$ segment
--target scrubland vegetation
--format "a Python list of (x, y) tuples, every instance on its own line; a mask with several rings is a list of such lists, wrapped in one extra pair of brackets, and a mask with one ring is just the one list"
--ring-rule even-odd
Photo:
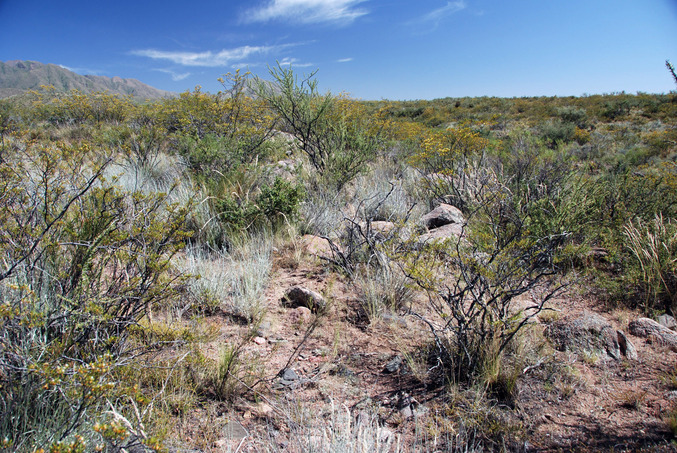
[[(564, 398), (580, 384), (568, 365), (549, 362), (533, 320), (556, 320), (550, 301), (571, 291), (651, 317), (677, 313), (677, 96), (626, 93), (565, 98), (468, 98), (399, 102), (367, 102), (317, 91), (316, 80), (276, 67), (267, 83), (238, 72), (224, 77), (222, 93), (186, 92), (175, 98), (141, 104), (107, 94), (56, 93), (48, 89), (0, 102), (0, 451), (191, 451), (197, 440), (177, 439), (174, 427), (186, 421), (193, 408), (226, 412), (240, 400), (270, 404), (279, 420), (269, 426), (288, 432), (288, 451), (464, 451), (524, 449), (530, 438), (518, 415), (517, 387), (527, 370), (540, 368), (543, 382)], [(418, 348), (405, 357), (415, 379), (437, 398), (437, 406), (409, 433), (385, 422), (376, 406), (355, 414), (334, 400), (322, 426), (312, 408), (280, 397), (270, 385), (277, 372), (247, 352), (272, 303), (264, 297), (278, 267), (297, 268), (302, 260), (311, 260), (324, 281), (340, 282), (358, 304), (363, 331), (392, 315), (408, 320), (418, 333)], [(462, 212), (460, 231), (442, 240), (423, 240), (421, 216), (444, 202)], [(315, 321), (300, 330), (301, 339), (340, 310), (338, 296), (327, 290), (328, 307), (312, 307)], [(250, 441), (251, 451), (284, 451), (270, 434)], [(302, 235), (315, 235), (326, 248), (312, 258), (300, 246)], [(226, 325), (237, 326), (238, 335), (207, 352)], [(664, 421), (675, 434), (675, 407)], [(641, 395), (632, 394), (632, 407), (641, 406)], [(203, 425), (201, 437), (209, 438), (209, 427)], [(526, 307), (516, 303), (528, 295)]]

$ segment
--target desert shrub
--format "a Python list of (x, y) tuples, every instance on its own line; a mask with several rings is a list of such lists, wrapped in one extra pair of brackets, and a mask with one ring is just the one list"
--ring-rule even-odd
[(628, 95), (618, 95), (605, 102), (599, 114), (603, 119), (610, 120), (615, 120), (627, 116), (635, 104), (634, 100)]
[(554, 148), (559, 143), (566, 143), (570, 142), (574, 139), (576, 131), (576, 125), (569, 122), (548, 120), (550, 121), (545, 122), (540, 125), (540, 134), (544, 141), (547, 143), (549, 147)]
[(417, 174), (408, 167), (403, 167), (389, 160), (378, 160), (366, 171), (357, 177), (354, 183), (354, 194), (351, 198), (353, 204), (360, 207), (360, 214), (362, 218), (367, 218), (377, 221), (384, 221), (399, 222), (409, 217), (415, 218), (424, 214), (425, 207), (415, 199), (416, 195), (416, 186), (418, 182)]
[(263, 228), (277, 229), (285, 221), (292, 221), (296, 219), (304, 193), (303, 185), (292, 183), (277, 176), (272, 183), (253, 181), (249, 181), (248, 185), (237, 185), (238, 191), (233, 190), (229, 192), (221, 188), (221, 196), (212, 201), (216, 215), (225, 228), (233, 231), (252, 230)]
[(397, 265), (391, 262), (387, 262), (382, 264), (369, 266), (365, 265), (357, 267), (353, 280), (360, 298), (360, 302), (370, 320), (378, 319), (384, 312), (398, 312), (406, 307), (414, 293), (409, 280)]
[[(545, 302), (561, 289), (557, 284), (532, 303), (527, 315), (514, 308), (515, 298), (539, 286), (547, 287), (551, 277), (560, 272), (559, 255), (570, 233), (571, 217), (565, 222), (552, 221), (561, 208), (568, 168), (556, 159), (540, 158), (528, 142), (517, 140), (506, 157), (494, 156), (487, 160), (471, 154), (476, 174), (484, 175), (480, 184), (461, 184), (453, 180), (469, 222), (464, 228), (462, 236), (435, 243), (404, 255), (407, 273), (428, 295), (428, 305), (435, 314), (433, 318), (415, 313), (430, 329), (434, 342), (433, 358), (446, 379), (459, 383), (471, 383), (482, 379), (485, 370), (497, 362), (519, 332), (527, 326), (528, 320), (543, 310)], [(426, 162), (439, 162), (442, 168), (450, 168), (449, 148), (436, 145), (429, 150)]]
[(16, 449), (29, 449), (71, 439), (78, 433), (88, 433), (90, 440), (98, 435), (82, 428), (98, 419), (107, 398), (115, 401), (126, 389), (112, 378), (112, 371), (138, 354), (129, 332), (153, 307), (174, 296), (182, 279), (169, 273), (171, 258), (182, 247), (187, 235), (183, 228), (187, 210), (185, 206), (167, 204), (167, 194), (128, 193), (104, 182), (102, 176), (110, 161), (84, 145), (77, 147), (55, 144), (28, 143), (13, 150), (0, 165), (3, 183), (0, 189), (0, 199), (6, 208), (0, 215), (0, 250), (3, 265), (0, 271), (0, 295), (2, 323), (0, 327), (0, 340), (6, 346), (0, 354), (0, 405), (0, 437), (7, 438)]
[(257, 204), (262, 214), (266, 217), (273, 227), (280, 225), (285, 220), (290, 221), (295, 220), (299, 211), (299, 207), (304, 195), (304, 188), (299, 184), (295, 184), (278, 177), (276, 177), (272, 185), (264, 185), (257, 197)]
[(291, 133), (299, 142), (299, 148), (308, 158), (325, 183), (339, 189), (359, 173), (376, 152), (380, 141), (381, 127), (367, 116), (363, 107), (358, 103), (344, 96), (334, 96), (329, 93), (322, 95), (318, 92), (317, 83), (312, 74), (303, 78), (300, 82), (291, 69), (286, 69), (279, 65), (270, 71), (274, 82), (257, 81), (257, 93), (281, 119), (283, 129)]
[(584, 129), (588, 127), (588, 116), (586, 110), (582, 108), (578, 108), (573, 106), (565, 106), (556, 109), (557, 114), (564, 123), (568, 123), (573, 124), (580, 129)]
[(134, 109), (132, 101), (130, 96), (119, 96), (105, 92), (83, 93), (78, 90), (73, 90), (65, 94), (57, 93), (53, 87), (47, 86), (33, 93), (31, 113), (38, 119), (57, 125), (69, 125), (87, 123), (93, 123), (98, 124), (103, 122), (118, 123), (123, 122)]
[(443, 131), (432, 131), (422, 138), (419, 152), (415, 153), (408, 161), (422, 173), (425, 188), (435, 201), (452, 204), (467, 213), (479, 201), (476, 197), (489, 182), (490, 175), (485, 171), (484, 154), (489, 142), (477, 133), (468, 128)]
[(341, 193), (325, 190), (317, 190), (309, 192), (304, 200), (300, 205), (299, 212), (300, 217), (299, 222), (299, 231), (303, 234), (311, 234), (319, 236), (330, 236), (334, 237), (342, 222), (345, 216), (343, 209), (344, 204)]

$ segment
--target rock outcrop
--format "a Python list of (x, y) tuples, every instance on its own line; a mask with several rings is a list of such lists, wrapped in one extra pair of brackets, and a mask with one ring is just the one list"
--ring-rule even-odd
[(639, 318), (629, 323), (629, 330), (631, 334), (641, 338), (646, 338), (649, 343), (670, 348), (673, 351), (677, 352), (677, 333), (653, 320), (648, 318)]
[(624, 357), (633, 360), (637, 360), (637, 353), (635, 347), (622, 331), (616, 329), (602, 316), (592, 313), (585, 313), (576, 319), (557, 321), (546, 328), (545, 335), (553, 344), (555, 348), (561, 351), (571, 351), (577, 353), (592, 353), (618, 360)]

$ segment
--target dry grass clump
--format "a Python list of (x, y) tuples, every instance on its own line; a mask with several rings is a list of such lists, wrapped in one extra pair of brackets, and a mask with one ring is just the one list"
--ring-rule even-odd
[(190, 247), (186, 249), (185, 257), (179, 265), (184, 272), (200, 277), (192, 280), (188, 286), (189, 293), (199, 308), (212, 311), (218, 308), (233, 316), (242, 318), (249, 322), (257, 321), (262, 314), (261, 299), (267, 286), (272, 264), (272, 240), (265, 235), (257, 235), (235, 243), (230, 251), (222, 250), (206, 250), (196, 247)]

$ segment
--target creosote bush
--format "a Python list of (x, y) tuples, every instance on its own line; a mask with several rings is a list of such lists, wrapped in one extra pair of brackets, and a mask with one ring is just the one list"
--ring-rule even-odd
[(174, 295), (183, 278), (169, 274), (171, 259), (189, 237), (184, 228), (188, 207), (167, 203), (167, 194), (157, 193), (125, 192), (103, 180), (102, 175), (111, 160), (85, 145), (73, 146), (58, 143), (49, 145), (27, 142), (7, 151), (0, 165), (3, 184), (0, 188), (0, 199), (5, 208), (0, 215), (0, 253), (3, 259), (0, 274), (0, 341), (4, 344), (0, 357), (0, 405), (0, 438), (7, 438), (16, 449), (26, 449), (68, 440), (80, 432), (93, 436), (92, 431), (81, 431), (105, 409), (105, 401), (124, 389), (112, 377), (111, 372), (140, 353), (130, 340), (129, 331), (158, 304)]

